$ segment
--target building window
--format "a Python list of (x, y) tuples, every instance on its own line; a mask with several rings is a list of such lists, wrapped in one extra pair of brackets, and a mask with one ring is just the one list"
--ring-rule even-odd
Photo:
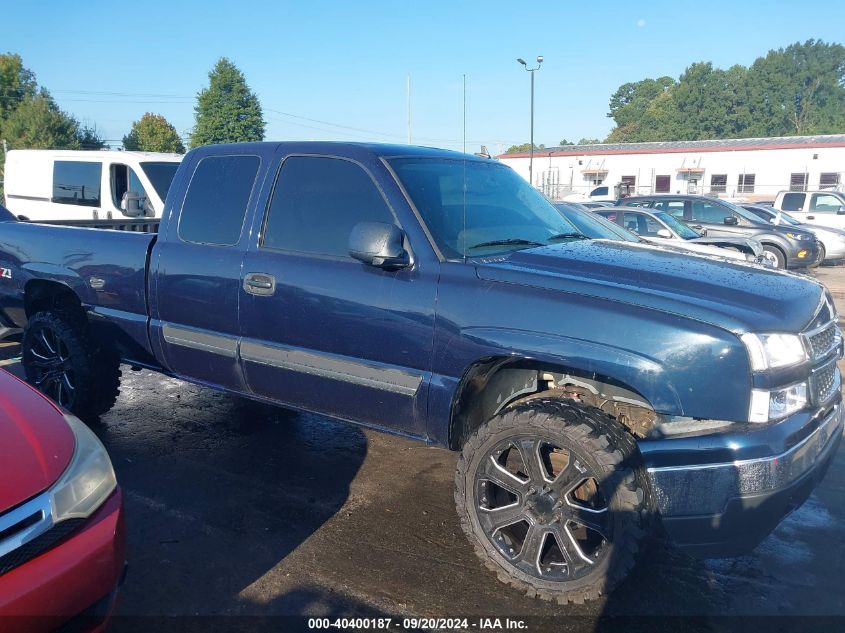
[(840, 173), (820, 173), (819, 188), (822, 189), (835, 189), (839, 186), (840, 182)]
[(753, 193), (755, 185), (755, 174), (740, 174), (738, 178), (738, 193)]
[(790, 179), (790, 191), (805, 191), (807, 187), (808, 175), (805, 171), (804, 173), (792, 173)]
[(668, 175), (657, 175), (655, 179), (655, 193), (669, 193), (671, 185), (671, 177)]
[(727, 186), (727, 174), (712, 174), (711, 177), (711, 182), (710, 189), (711, 193), (725, 193)]
[(636, 193), (636, 176), (622, 176), (620, 186), (620, 197), (628, 196), (632, 195)]
[(602, 176), (596, 176), (591, 179), (591, 184), (595, 186), (600, 185), (604, 182), (604, 177)]

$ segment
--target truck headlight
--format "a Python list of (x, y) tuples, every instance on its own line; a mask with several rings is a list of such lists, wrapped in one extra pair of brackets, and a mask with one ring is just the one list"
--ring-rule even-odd
[(740, 337), (747, 350), (753, 371), (760, 371), (768, 369), (789, 366), (805, 361), (808, 357), (803, 343), (800, 337), (794, 334), (773, 333), (769, 334), (758, 334), (746, 333)]
[(749, 417), (749, 422), (768, 422), (783, 418), (804, 408), (808, 402), (806, 381), (783, 388), (770, 391), (766, 390), (752, 390)]
[(102, 505), (115, 489), (117, 485), (115, 474), (110, 460), (105, 448), (93, 432), (78, 419), (67, 415), (66, 420), (74, 433), (76, 444), (71, 462), (57, 483), (51, 488), (50, 495), (54, 523), (73, 518), (87, 518)]

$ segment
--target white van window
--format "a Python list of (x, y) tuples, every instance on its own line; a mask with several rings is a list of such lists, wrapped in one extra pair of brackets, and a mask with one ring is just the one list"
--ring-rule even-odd
[(142, 162), (141, 167), (162, 201), (166, 199), (169, 188), (179, 166), (179, 162)]
[(143, 198), (149, 198), (140, 180), (135, 172), (131, 167), (121, 164), (113, 164), (111, 167), (111, 185), (113, 202), (116, 208), (120, 208), (121, 203), (123, 196), (128, 190), (137, 193)]
[(100, 196), (102, 167), (101, 163), (76, 161), (62, 161), (56, 160), (54, 164), (53, 173), (53, 191), (52, 202), (56, 203), (95, 207), (100, 206)]

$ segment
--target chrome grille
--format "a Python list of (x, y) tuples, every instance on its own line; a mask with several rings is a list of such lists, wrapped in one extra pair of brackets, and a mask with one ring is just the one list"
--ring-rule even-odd
[(836, 324), (832, 322), (816, 330), (806, 333), (805, 335), (813, 361), (826, 357), (837, 345)]
[(840, 390), (841, 382), (840, 372), (834, 362), (815, 371), (812, 375), (810, 381), (813, 404), (820, 405), (826, 402)]
[(51, 505), (49, 493), (42, 494), (0, 515), (0, 561), (4, 561), (8, 555), (30, 542), (49, 530), (53, 525)]

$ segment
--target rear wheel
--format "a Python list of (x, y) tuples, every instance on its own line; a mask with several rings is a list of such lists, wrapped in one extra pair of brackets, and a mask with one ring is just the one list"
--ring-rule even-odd
[(653, 506), (649, 486), (634, 439), (619, 424), (599, 410), (563, 400), (536, 398), (500, 413), (476, 431), (465, 444), (457, 469), (455, 500), (463, 528), (479, 557), (501, 580), (533, 596), (562, 603), (579, 603), (606, 595), (629, 573), (646, 532)]
[(95, 347), (88, 333), (85, 320), (70, 312), (45, 311), (37, 313), (30, 318), (25, 329), (22, 344), (22, 361), (27, 381), (66, 409), (83, 418), (97, 417), (110, 409), (114, 404), (119, 393), (120, 369), (117, 355)]
[(763, 250), (763, 257), (771, 263), (773, 268), (782, 269), (786, 267), (786, 258), (783, 252), (777, 247), (766, 245)]

